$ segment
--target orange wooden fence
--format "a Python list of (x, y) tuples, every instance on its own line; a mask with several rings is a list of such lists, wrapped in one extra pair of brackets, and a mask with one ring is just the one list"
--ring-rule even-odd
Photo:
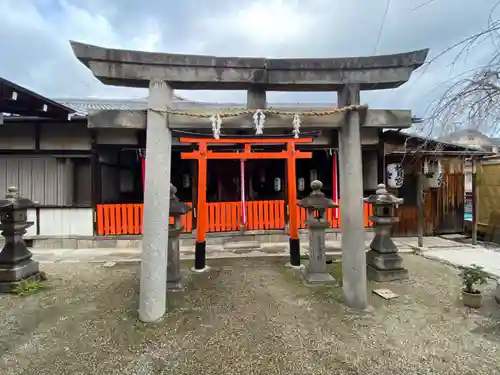
[[(143, 204), (98, 204), (96, 213), (97, 231), (98, 235), (135, 235), (142, 234)], [(284, 229), (286, 220), (286, 209), (285, 202), (281, 200), (245, 202), (246, 210), (246, 230), (263, 230)], [(208, 204), (208, 232), (226, 232), (239, 230), (241, 222), (241, 202), (217, 202)], [(183, 232), (191, 232), (193, 228), (193, 211), (182, 217)], [(340, 228), (340, 209), (338, 219), (334, 215), (334, 209), (327, 209), (327, 216), (332, 228)], [(371, 227), (372, 223), (368, 218), (372, 213), (372, 206), (365, 203), (364, 208), (365, 227)], [(305, 221), (307, 217), (305, 209), (299, 207), (299, 228), (306, 228)]]

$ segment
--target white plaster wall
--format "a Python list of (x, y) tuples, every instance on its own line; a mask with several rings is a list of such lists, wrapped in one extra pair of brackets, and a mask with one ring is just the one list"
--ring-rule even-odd
[(33, 225), (27, 229), (26, 236), (35, 236), (37, 233), (37, 224), (36, 213), (36, 209), (32, 208), (34, 209), (28, 209), (27, 212), (27, 220), (33, 222)]
[(40, 232), (39, 233), (40, 236), (60, 236), (64, 237), (75, 236), (93, 236), (93, 212), (92, 208), (40, 208), (39, 213)]

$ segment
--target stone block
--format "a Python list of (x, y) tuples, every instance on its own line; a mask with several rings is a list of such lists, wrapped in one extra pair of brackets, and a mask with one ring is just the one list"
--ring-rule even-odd
[(391, 237), (387, 236), (379, 235), (375, 235), (373, 239), (370, 244), (370, 249), (375, 250), (380, 253), (394, 253), (398, 251), (398, 249), (396, 245), (393, 241)]
[(369, 265), (367, 267), (367, 279), (378, 282), (401, 280), (407, 279), (409, 277), (408, 270), (404, 269), (380, 270), (379, 270)]
[(307, 283), (312, 284), (322, 285), (323, 284), (336, 284), (336, 280), (329, 274), (324, 272), (318, 273), (310, 273), (306, 270), (304, 273), (304, 279)]
[(31, 259), (29, 259), (18, 263), (14, 265), (0, 265), (0, 282), (8, 282), (19, 281), (39, 272), (39, 266), (38, 262)]
[(367, 264), (372, 266), (377, 269), (381, 270), (402, 269), (403, 267), (403, 259), (396, 253), (381, 253), (371, 250), (366, 253)]
[(36, 272), (36, 273), (26, 277), (20, 280), (14, 281), (0, 281), (0, 293), (13, 293), (18, 286), (23, 282), (28, 281), (33, 281), (33, 282), (46, 280), (46, 276), (41, 272)]

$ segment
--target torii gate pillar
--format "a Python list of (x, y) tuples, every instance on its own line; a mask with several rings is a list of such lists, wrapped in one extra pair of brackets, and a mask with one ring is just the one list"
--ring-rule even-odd
[(143, 230), (141, 262), (139, 308), (139, 319), (144, 322), (154, 322), (160, 320), (166, 312), (167, 272), (167, 256), (170, 203), (171, 159), (171, 150), (172, 140), (171, 131), (168, 127), (165, 109), (171, 105), (173, 93), (167, 82), (159, 80), (151, 80), (149, 87), (146, 139), (146, 156), (144, 198)]
[[(339, 130), (339, 151), (340, 161), (339, 165), (340, 177), (340, 192), (341, 234), (343, 288), (344, 294), (350, 307), (361, 309), (368, 307), (365, 241), (364, 214), (363, 188), (360, 117), (358, 111), (351, 111), (346, 114), (345, 122)], [(345, 85), (338, 93), (338, 106), (341, 107), (360, 104), (360, 90), (358, 84)]]

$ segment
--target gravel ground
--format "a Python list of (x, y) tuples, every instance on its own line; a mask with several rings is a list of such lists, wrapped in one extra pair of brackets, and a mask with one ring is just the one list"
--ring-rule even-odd
[[(455, 269), (417, 256), (405, 255), (404, 259), (411, 276), (409, 281), (383, 284), (401, 296), (388, 302), (371, 294), (372, 309), (361, 313), (353, 312), (341, 302), (341, 290), (337, 287), (308, 287), (303, 285), (295, 271), (283, 267), (283, 259), (235, 259), (215, 260), (210, 262), (214, 268), (209, 274), (193, 275), (186, 272), (186, 291), (169, 294), (169, 312), (163, 322), (153, 325), (143, 325), (136, 320), (139, 264), (127, 263), (108, 268), (95, 264), (45, 264), (44, 269), (51, 278), (51, 288), (27, 297), (0, 296), (0, 375), (87, 374), (147, 375), (152, 374), (302, 374), (498, 374), (500, 366), (500, 309), (491, 298), (492, 285), (486, 286), (485, 306), (477, 311), (464, 308), (459, 302), (459, 285)], [(335, 264), (330, 267), (333, 274), (339, 276), (339, 267)]]

